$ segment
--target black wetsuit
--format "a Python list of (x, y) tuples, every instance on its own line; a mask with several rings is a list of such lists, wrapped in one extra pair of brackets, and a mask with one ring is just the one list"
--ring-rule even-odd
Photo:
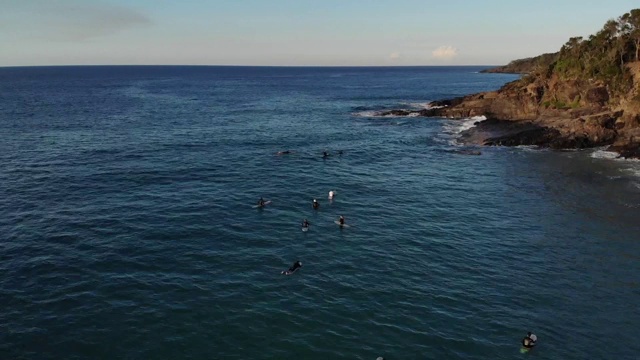
[(305, 221), (302, 223), (302, 227), (305, 228), (309, 227), (310, 223), (309, 225), (309, 222)]
[(300, 261), (296, 261), (288, 270), (289, 273), (293, 272), (302, 266), (301, 262)]
[(340, 225), (344, 225), (345, 221), (345, 219), (341, 217), (340, 219), (339, 217), (339, 223)]
[(316, 209), (320, 208), (319, 207), (319, 203), (318, 202), (314, 202), (313, 204), (313, 208)]

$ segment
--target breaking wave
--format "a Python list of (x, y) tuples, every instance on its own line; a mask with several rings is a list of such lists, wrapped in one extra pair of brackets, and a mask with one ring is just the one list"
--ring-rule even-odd
[(475, 127), (477, 122), (486, 120), (487, 118), (484, 116), (476, 116), (472, 117), (458, 120), (448, 120), (444, 125), (444, 129), (445, 133), (452, 134), (456, 135), (461, 133), (474, 127)]

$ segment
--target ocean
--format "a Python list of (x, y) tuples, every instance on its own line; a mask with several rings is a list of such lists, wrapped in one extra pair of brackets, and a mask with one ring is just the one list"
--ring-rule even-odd
[[(0, 354), (0, 359), (453, 359), (639, 359), (640, 345), (636, 339), (640, 316), (640, 162), (619, 160), (603, 149), (555, 151), (524, 147), (466, 147), (456, 141), (458, 134), (478, 120), (380, 116), (381, 110), (423, 108), (430, 101), (496, 89), (517, 75), (478, 73), (485, 67), (305, 67), (88, 66), (0, 68)], [(520, 342), (529, 330), (538, 335), (538, 346), (523, 355)], [(304, 265), (290, 276), (280, 274), (298, 260)], [(272, 202), (263, 208), (253, 207), (261, 197)], [(349, 227), (342, 228), (333, 222), (343, 215)], [(482, 152), (480, 156), (460, 154), (463, 149)], [(300, 225), (305, 218), (312, 224), (306, 233)], [(313, 198), (321, 205), (314, 211)]]

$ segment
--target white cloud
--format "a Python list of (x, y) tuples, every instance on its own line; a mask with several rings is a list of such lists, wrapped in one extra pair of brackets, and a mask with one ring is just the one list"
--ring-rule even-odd
[(389, 55), (389, 59), (394, 60), (396, 60), (400, 58), (400, 54), (397, 52), (393, 52)]
[(459, 51), (455, 48), (451, 46), (441, 46), (432, 51), (432, 57), (437, 59), (444, 60), (448, 60), (453, 58), (457, 56)]

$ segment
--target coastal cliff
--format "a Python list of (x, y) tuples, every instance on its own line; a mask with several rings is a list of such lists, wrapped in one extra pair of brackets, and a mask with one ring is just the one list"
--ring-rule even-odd
[[(452, 99), (432, 102), (429, 109), (416, 111), (420, 116), (457, 118), (467, 118), (475, 116), (484, 116), (488, 119), (462, 134), (462, 141), (475, 144), (512, 146), (523, 145), (535, 145), (560, 149), (608, 146), (623, 157), (640, 158), (640, 9), (635, 9), (614, 20), (609, 20), (601, 30), (587, 39), (579, 37), (572, 38), (555, 54), (547, 54), (521, 62), (511, 62), (522, 65), (519, 69), (527, 73), (520, 79), (507, 84), (497, 91), (485, 92)], [(400, 115), (396, 110), (388, 113)]]
[(557, 59), (559, 54), (557, 53), (547, 53), (535, 57), (513, 60), (509, 64), (480, 71), (480, 73), (502, 73), (523, 74), (527, 74), (535, 70), (540, 67), (550, 66)]

